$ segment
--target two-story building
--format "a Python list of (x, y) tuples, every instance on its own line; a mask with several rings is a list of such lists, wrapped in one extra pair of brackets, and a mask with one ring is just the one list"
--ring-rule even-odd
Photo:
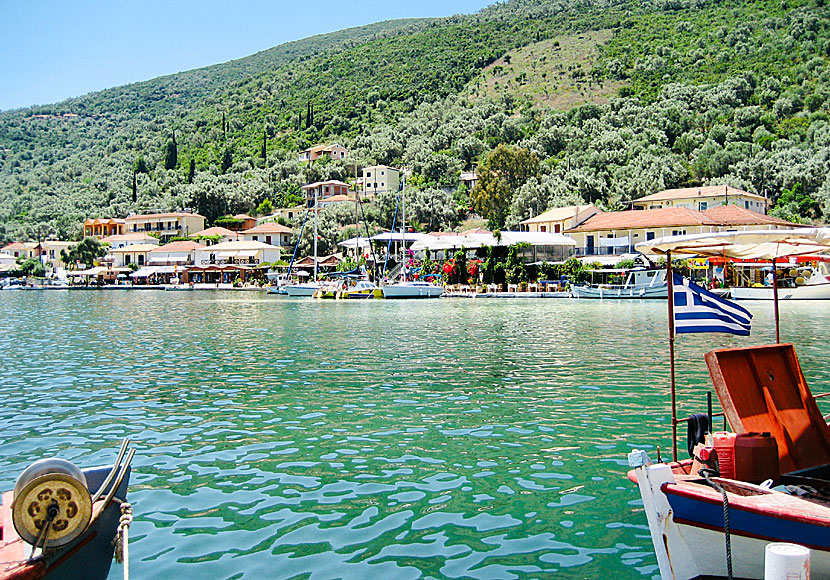
[(155, 233), (164, 244), (174, 237), (187, 237), (192, 232), (204, 230), (205, 218), (198, 214), (183, 212), (136, 215), (130, 215), (125, 219), (127, 233)]
[(188, 268), (190, 280), (196, 283), (230, 283), (237, 279), (245, 282), (263, 277), (268, 268), (267, 264), (280, 260), (281, 251), (279, 247), (258, 241), (247, 241), (242, 240), (215, 245), (196, 251), (195, 265)]
[(302, 186), (303, 194), (307, 200), (312, 200), (316, 197), (318, 201), (324, 198), (339, 195), (348, 195), (349, 189), (348, 184), (338, 180), (330, 180), (322, 182), (316, 182)]
[(530, 232), (539, 232), (560, 233), (570, 229), (574, 228), (589, 218), (601, 211), (592, 204), (571, 206), (551, 209), (544, 212), (536, 216), (520, 222), (520, 230)]
[(37, 243), (33, 242), (12, 242), (1, 248), (0, 247), (0, 252), (6, 253), (16, 258), (22, 258), (26, 259), (31, 258), (35, 258), (38, 254)]
[(156, 244), (148, 244), (134, 244), (126, 245), (116, 248), (110, 250), (110, 255), (112, 258), (114, 267), (119, 268), (129, 267), (132, 263), (140, 267), (148, 263), (150, 252), (159, 246)]
[(730, 231), (741, 231), (749, 229), (780, 229), (800, 226), (781, 219), (754, 212), (738, 206), (730, 205), (716, 207), (701, 211), (685, 208), (667, 208), (647, 210), (597, 213), (577, 226), (563, 232), (577, 241), (576, 254), (582, 256), (616, 255), (635, 252), (634, 246), (638, 243), (665, 236)]
[(84, 237), (94, 237), (101, 240), (109, 236), (114, 236), (126, 233), (126, 223), (124, 219), (114, 218), (96, 218), (86, 220), (83, 225), (83, 233)]
[(148, 263), (151, 265), (182, 266), (191, 265), (196, 263), (196, 253), (206, 247), (202, 244), (189, 240), (171, 242), (151, 250)]
[(723, 205), (734, 205), (761, 214), (767, 214), (767, 199), (759, 195), (723, 185), (673, 189), (663, 191), (637, 199), (632, 202), (633, 209), (643, 209), (684, 208), (702, 211)]
[(383, 165), (376, 165), (363, 167), (362, 174), (363, 193), (367, 196), (372, 197), (391, 191), (395, 192), (399, 191), (401, 180), (401, 170), (391, 167)]
[(243, 241), (250, 241), (263, 242), (266, 244), (276, 246), (283, 248), (291, 247), (291, 241), (293, 230), (290, 228), (274, 222), (265, 222), (243, 232), (242, 231)]
[(343, 159), (348, 156), (348, 152), (346, 148), (336, 143), (332, 144), (326, 145), (319, 145), (306, 149), (298, 154), (298, 161), (303, 162), (313, 161), (320, 157), (326, 156), (335, 159)]

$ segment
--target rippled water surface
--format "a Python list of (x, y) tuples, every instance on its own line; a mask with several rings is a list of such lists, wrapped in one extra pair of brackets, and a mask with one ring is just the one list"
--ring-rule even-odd
[[(0, 489), (11, 489), (18, 473), (33, 460), (56, 453), (84, 466), (111, 463), (121, 438), (131, 436), (137, 449), (130, 495), (137, 517), (131, 529), (131, 575), (143, 579), (200, 578), (408, 579), (427, 578), (652, 578), (657, 569), (637, 491), (625, 478), (627, 452), (634, 448), (670, 450), (665, 303), (555, 300), (464, 300), (345, 302), (300, 301), (249, 293), (126, 291), (0, 292), (3, 439), (0, 448)], [(701, 355), (712, 348), (774, 342), (771, 304), (753, 303), (753, 335), (749, 340), (723, 335), (684, 335), (677, 339), (683, 414), (704, 410), (708, 375)], [(830, 390), (830, 370), (824, 362), (830, 307), (827, 303), (782, 304), (782, 339), (794, 342), (813, 390)], [(109, 578), (120, 578), (121, 568), (115, 564)]]

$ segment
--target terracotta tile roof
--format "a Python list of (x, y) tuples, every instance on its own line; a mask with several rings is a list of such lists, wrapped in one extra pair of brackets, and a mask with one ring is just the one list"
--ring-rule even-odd
[(703, 198), (736, 196), (739, 195), (762, 199), (766, 199), (762, 196), (723, 185), (708, 186), (672, 189), (666, 190), (634, 200), (634, 203), (671, 200), (687, 198), (694, 198), (699, 197)]
[(246, 214), (238, 214), (233, 216), (234, 220), (235, 219), (249, 220), (256, 219)]
[(179, 217), (188, 217), (192, 216), (199, 217), (204, 217), (198, 214), (179, 212), (172, 212), (170, 213), (147, 214), (141, 215), (132, 215), (127, 217), (124, 221), (138, 221), (148, 219), (164, 218)]
[(782, 219), (767, 215), (762, 214), (734, 205), (722, 205), (702, 211), (707, 216), (716, 221), (721, 225), (778, 225), (790, 227), (800, 227), (800, 224), (795, 224)]
[(236, 233), (226, 228), (218, 226), (214, 226), (201, 231), (190, 235), (193, 236), (217, 236), (215, 235), (226, 237), (236, 237)]
[(187, 241), (177, 241), (169, 243), (154, 249), (153, 252), (175, 252), (192, 251), (206, 247), (202, 244), (189, 240)]
[(320, 199), (319, 201), (322, 203), (327, 203), (350, 202), (355, 202), (356, 199), (347, 195), (339, 194)]
[(665, 208), (649, 210), (634, 210), (596, 214), (575, 228), (571, 228), (565, 232), (635, 229), (680, 226), (719, 225), (716, 221), (702, 212), (685, 208)]
[(112, 253), (122, 253), (126, 254), (131, 253), (144, 253), (152, 251), (158, 249), (159, 247), (155, 245), (151, 244), (135, 244), (133, 245), (125, 246), (121, 248), (117, 248), (109, 251)]
[(313, 183), (302, 186), (302, 189), (312, 189), (320, 186), (327, 185), (335, 185), (337, 186), (348, 187), (348, 184), (338, 180), (327, 180), (329, 181), (317, 182)]
[(590, 203), (586, 205), (570, 206), (550, 209), (537, 216), (528, 219), (521, 222), (522, 224), (541, 223), (566, 220), (572, 218), (581, 213), (593, 207)]
[(274, 222), (269, 222), (258, 225), (242, 232), (244, 234), (271, 234), (292, 233), (293, 229)]

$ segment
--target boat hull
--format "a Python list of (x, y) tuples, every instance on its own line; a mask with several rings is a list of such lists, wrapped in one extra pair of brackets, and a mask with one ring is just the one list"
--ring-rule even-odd
[[(830, 284), (816, 284), (812, 285), (806, 285), (787, 288), (778, 288), (777, 291), (779, 300), (830, 300)], [(730, 287), (730, 293), (733, 300), (773, 300), (774, 298), (771, 287)]]
[(442, 296), (444, 292), (443, 287), (433, 285), (426, 283), (403, 283), (399, 284), (391, 284), (382, 287), (383, 297), (387, 299), (415, 299), (438, 298)]
[[(9, 492), (3, 495), (2, 518), (4, 544), (0, 553), (0, 580), (13, 580), (35, 578), (42, 578), (46, 580), (105, 580), (109, 574), (114, 550), (113, 540), (116, 536), (121, 515), (120, 502), (113, 501), (103, 509), (82, 535), (69, 544), (27, 561), (31, 547), (18, 538), (11, 523), (10, 505), (13, 493)], [(83, 469), (90, 490), (96, 490), (101, 486), (112, 467)], [(130, 473), (129, 467), (115, 494), (116, 498), (126, 502)]]
[(600, 299), (632, 299), (667, 298), (668, 294), (667, 285), (653, 287), (612, 287), (608, 288), (588, 286), (573, 286), (571, 289), (571, 295), (575, 298)]
[[(666, 464), (639, 466), (630, 477), (638, 483), (662, 579), (689, 580), (703, 576), (727, 577), (725, 546), (723, 508), (719, 492), (698, 482), (676, 481), (674, 471)], [(764, 576), (764, 557), (766, 545), (771, 542), (787, 542), (801, 544), (811, 549), (811, 571), (816, 578), (830, 577), (830, 508), (803, 499), (745, 483), (719, 479), (723, 485), (741, 488), (741, 493), (729, 493), (730, 504), (729, 515), (733, 574), (735, 578), (763, 580)]]
[(287, 295), (290, 297), (312, 297), (320, 289), (320, 285), (306, 284), (299, 284), (284, 287)]

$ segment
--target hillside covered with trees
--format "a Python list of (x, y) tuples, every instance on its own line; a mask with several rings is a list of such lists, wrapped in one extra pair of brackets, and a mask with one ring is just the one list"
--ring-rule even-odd
[[(830, 215), (830, 40), (826, 0), (651, 0), (647, 2), (587, 0), (510, 0), (473, 14), (441, 19), (385, 22), (286, 44), (241, 60), (95, 93), (53, 105), (0, 113), (0, 241), (78, 237), (81, 222), (88, 217), (123, 217), (129, 212), (190, 208), (213, 220), (225, 215), (294, 204), (301, 184), (326, 179), (352, 180), (362, 165), (381, 163), (412, 168), (406, 213), (424, 229), (452, 228), (476, 211), (494, 227), (509, 227), (550, 207), (588, 201), (609, 209), (624, 209), (630, 201), (666, 188), (720, 183), (769, 196), (774, 214), (791, 220), (824, 223)], [(296, 151), (324, 142), (339, 142), (351, 150), (347, 160), (298, 163)], [(332, 238), (354, 233), (339, 227), (354, 222), (353, 212), (326, 208), (323, 226)], [(395, 199), (380, 199), (366, 214), (376, 226), (389, 227)], [(482, 186), (471, 192), (458, 184), (461, 171), (478, 169)], [(512, 170), (509, 187), (488, 186), (487, 174), (503, 172)]]

